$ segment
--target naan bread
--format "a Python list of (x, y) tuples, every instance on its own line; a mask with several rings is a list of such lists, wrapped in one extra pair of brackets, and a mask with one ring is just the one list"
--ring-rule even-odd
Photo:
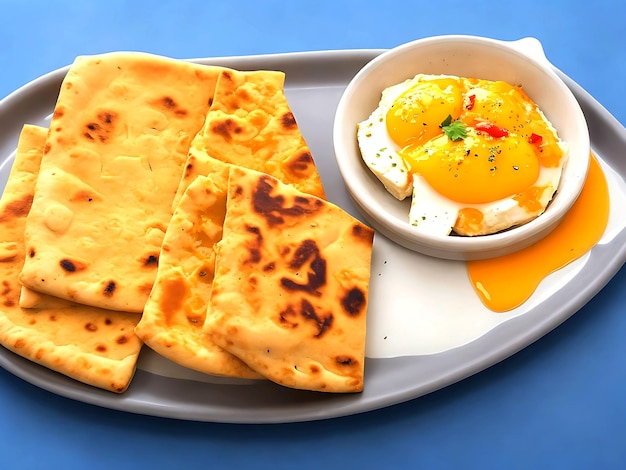
[(365, 337), (373, 230), (331, 203), (296, 190), (265, 174), (233, 167), (230, 173), (226, 214), (222, 239), (218, 245), (215, 276), (205, 325), (207, 333), (215, 343), (241, 359), (253, 369), (274, 382), (293, 388), (331, 392), (359, 392), (363, 386)]
[(205, 175), (207, 161), (212, 158), (269, 174), (301, 191), (325, 198), (322, 182), (309, 148), (302, 135), (284, 93), (284, 73), (276, 71), (245, 71), (225, 70), (219, 77), (213, 101), (202, 130), (193, 139), (184, 176), (180, 184), (177, 199), (181, 196), (187, 186), (199, 175)]
[(24, 248), (23, 233), (26, 217), (31, 205), (40, 162), (45, 143), (47, 130), (39, 127), (26, 125), (21, 133), (16, 157), (0, 203), (0, 277), (2, 281), (0, 312), (0, 345), (30, 360), (87, 384), (120, 393), (126, 390), (134, 373), (141, 343), (132, 330), (140, 318), (138, 314), (110, 311), (81, 305), (46, 295), (31, 294), (37, 296), (35, 309), (24, 309), (19, 306), (20, 288), (18, 276), (24, 260)]
[(141, 53), (111, 53), (77, 58), (63, 81), (51, 123), (31, 211), (28, 215), (25, 232), (27, 255), (20, 279), (25, 286), (40, 292), (97, 307), (141, 313), (156, 276), (159, 252), (171, 213), (171, 205), (181, 179), (191, 140), (203, 125), (221, 68), (205, 66)]
[(214, 167), (208, 170), (210, 177), (199, 176), (187, 189), (173, 215), (166, 233), (160, 256), (157, 277), (152, 291), (145, 306), (142, 318), (135, 330), (138, 336), (150, 347), (164, 357), (183, 366), (213, 375), (247, 378), (260, 378), (259, 374), (249, 368), (240, 360), (213, 343), (204, 333), (203, 329), (214, 275), (215, 255), (215, 246), (221, 239), (226, 206), (229, 165), (214, 160)]

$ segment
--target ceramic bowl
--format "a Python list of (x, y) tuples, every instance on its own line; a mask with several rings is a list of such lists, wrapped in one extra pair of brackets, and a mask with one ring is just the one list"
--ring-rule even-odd
[[(334, 146), (338, 167), (350, 195), (366, 221), (381, 234), (409, 249), (435, 257), (458, 260), (474, 260), (504, 255), (534, 244), (552, 231), (575, 202), (583, 187), (589, 165), (590, 151), (589, 133), (584, 115), (573, 94), (555, 72), (554, 67), (545, 56), (541, 43), (533, 38), (505, 41), (473, 36), (452, 35), (425, 38), (404, 44), (384, 52), (365, 65), (348, 84), (337, 107), (333, 130)], [(504, 81), (521, 86), (539, 107), (567, 145), (567, 159), (556, 194), (544, 213), (529, 223), (495, 234), (472, 237), (431, 235), (418, 233), (408, 222), (410, 197), (403, 201), (395, 199), (363, 162), (356, 138), (357, 124), (366, 119), (377, 106), (382, 92), (385, 88), (413, 77), (419, 73), (452, 75)]]

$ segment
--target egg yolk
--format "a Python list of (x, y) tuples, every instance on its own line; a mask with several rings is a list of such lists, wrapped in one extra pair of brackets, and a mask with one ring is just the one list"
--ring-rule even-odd
[(459, 210), (455, 228), (459, 230), (463, 233), (479, 233), (481, 229), (484, 218), (484, 214), (476, 208), (467, 207)]
[(519, 88), (502, 81), (487, 81), (481, 80), (476, 82), (476, 87), (469, 90), (468, 94), (474, 96), (473, 106), (464, 113), (463, 119), (469, 126), (476, 120), (484, 120), (515, 133), (522, 135), (525, 126), (529, 121), (526, 108), (527, 98), (525, 94), (521, 93)]
[(459, 119), (469, 126), (473, 126), (478, 122), (484, 121), (507, 130), (511, 134), (515, 134), (527, 141), (531, 141), (533, 134), (541, 139), (538, 146), (539, 150), (537, 157), (540, 161), (542, 166), (551, 168), (558, 167), (561, 163), (562, 151), (553, 132), (549, 132), (543, 116), (531, 100), (520, 87), (511, 85), (502, 81), (496, 81), (476, 80), (473, 88), (468, 91), (467, 96), (473, 96), (471, 109), (465, 108)]
[(423, 145), (411, 145), (404, 148), (399, 154), (408, 162), (413, 171), (422, 175), (432, 188), (440, 194), (454, 201), (469, 204), (480, 204), (500, 200), (526, 191), (538, 178), (540, 167), (535, 148), (520, 136), (513, 136), (498, 139), (474, 133), (461, 141), (450, 141), (445, 134), (432, 139)]
[(439, 78), (425, 81), (421, 81), (401, 94), (394, 102), (386, 114), (386, 126), (390, 137), (398, 146), (402, 147), (413, 142), (424, 142), (441, 133), (440, 124), (449, 115), (456, 116), (461, 112), (463, 100), (459, 79), (453, 78)]
[(468, 273), (472, 285), (483, 303), (490, 309), (497, 312), (504, 312), (516, 308), (528, 299), (546, 276), (570, 263), (587, 252), (600, 240), (608, 223), (610, 204), (608, 185), (604, 174), (597, 159), (592, 155), (588, 174), (582, 192), (571, 209), (558, 226), (544, 238), (529, 247), (505, 256), (467, 262)]

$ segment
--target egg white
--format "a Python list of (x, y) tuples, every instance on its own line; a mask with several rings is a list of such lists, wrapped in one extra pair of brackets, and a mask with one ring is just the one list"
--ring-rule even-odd
[(410, 167), (398, 153), (399, 147), (390, 137), (386, 128), (386, 116), (387, 112), (397, 98), (407, 89), (413, 85), (416, 79), (410, 79), (399, 84), (386, 88), (383, 92), (378, 106), (365, 121), (358, 124), (357, 131), (357, 138), (363, 160), (367, 166), (381, 182), (390, 194), (399, 200), (403, 200), (412, 194), (413, 188), (413, 178)]
[[(551, 200), (557, 188), (561, 173), (561, 168), (548, 168), (542, 167), (535, 186), (546, 187), (539, 201), (541, 209), (534, 211), (530, 211), (519, 205), (517, 201), (510, 197), (483, 204), (464, 204), (454, 201), (439, 194), (419, 175), (414, 175), (414, 187), (409, 216), (409, 222), (416, 230), (435, 235), (449, 235), (453, 231), (460, 235), (474, 236), (495, 233), (516, 226), (522, 225), (542, 214)], [(474, 208), (480, 211), (483, 215), (482, 223), (476, 232), (470, 233), (464, 233), (456, 223), (459, 211), (464, 208)]]

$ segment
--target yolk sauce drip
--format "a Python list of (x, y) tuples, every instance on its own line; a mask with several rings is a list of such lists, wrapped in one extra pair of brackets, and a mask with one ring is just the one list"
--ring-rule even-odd
[[(529, 202), (533, 192), (529, 190), (538, 179), (541, 167), (559, 167), (563, 154), (554, 134), (533, 102), (520, 88), (503, 82), (453, 77), (423, 79), (396, 98), (386, 116), (387, 130), (391, 138), (401, 149), (399, 153), (415, 173), (420, 174), (436, 192), (456, 202), (468, 204), (488, 203), (515, 196)], [(467, 125), (467, 137), (457, 141), (450, 140), (442, 131), (441, 124), (448, 116)], [(493, 129), (505, 129), (506, 135), (496, 135), (492, 132), (479, 132), (486, 123)]]
[(472, 285), (484, 304), (490, 309), (497, 312), (509, 311), (519, 306), (530, 297), (545, 277), (575, 260), (587, 252), (600, 240), (607, 226), (610, 206), (608, 186), (603, 172), (596, 158), (592, 155), (588, 175), (581, 194), (561, 223), (547, 236), (529, 247), (505, 256), (485, 260), (467, 261), (468, 274)]

